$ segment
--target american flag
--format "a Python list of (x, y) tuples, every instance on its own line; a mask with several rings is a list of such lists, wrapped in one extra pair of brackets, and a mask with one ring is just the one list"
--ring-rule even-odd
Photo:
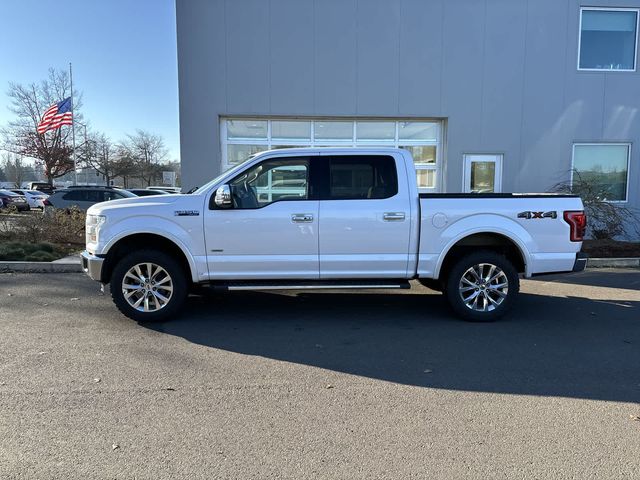
[(73, 117), (71, 97), (69, 97), (61, 101), (50, 106), (44, 113), (41, 120), (37, 126), (37, 133), (42, 134), (49, 130), (60, 128), (63, 125), (72, 125), (73, 121)]

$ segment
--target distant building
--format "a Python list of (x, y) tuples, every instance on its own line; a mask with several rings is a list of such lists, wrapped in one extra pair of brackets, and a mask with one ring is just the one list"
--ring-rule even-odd
[(640, 208), (640, 75), (637, 70), (638, 0), (598, 2), (599, 8), (574, 0), (322, 0), (176, 0), (180, 96), (180, 116), (183, 186), (187, 189), (199, 185), (256, 152), (271, 148), (311, 145), (387, 145), (408, 148), (414, 155), (422, 192), (494, 191), (513, 192), (546, 191), (558, 182), (570, 180), (572, 169), (600, 184), (609, 199)]

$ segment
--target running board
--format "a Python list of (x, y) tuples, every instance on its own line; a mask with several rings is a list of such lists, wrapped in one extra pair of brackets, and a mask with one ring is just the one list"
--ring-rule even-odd
[(214, 288), (220, 288), (231, 291), (262, 290), (310, 290), (333, 289), (409, 289), (410, 285), (408, 280), (391, 280), (384, 279), (380, 280), (338, 280), (316, 281), (298, 281), (294, 282), (280, 281), (244, 281), (217, 283), (211, 283), (210, 286)]

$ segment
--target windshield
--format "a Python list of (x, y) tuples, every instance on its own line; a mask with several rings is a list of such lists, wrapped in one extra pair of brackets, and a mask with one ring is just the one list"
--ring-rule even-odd
[(17, 194), (7, 190), (4, 190), (0, 189), (0, 195), (7, 196), (19, 196)]
[(245, 163), (250, 160), (254, 158), (257, 154), (253, 154), (248, 157), (244, 160), (232, 168), (223, 172), (218, 176), (204, 185), (198, 188), (192, 192), (188, 192), (196, 195), (204, 193), (213, 185), (217, 183), (225, 176), (234, 173), (242, 168)]

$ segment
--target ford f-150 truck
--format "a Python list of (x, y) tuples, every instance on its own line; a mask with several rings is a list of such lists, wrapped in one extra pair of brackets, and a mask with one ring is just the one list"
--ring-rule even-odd
[(411, 279), (445, 294), (453, 310), (462, 318), (473, 321), (489, 321), (500, 317), (511, 307), (518, 292), (520, 274), (526, 278), (545, 273), (583, 271), (587, 257), (580, 252), (587, 221), (579, 196), (542, 194), (419, 194), (413, 160), (408, 150), (384, 148), (294, 148), (262, 152), (189, 194), (122, 199), (98, 204), (89, 208), (86, 223), (86, 251), (82, 253), (83, 268), (92, 279), (109, 285), (114, 303), (126, 316), (139, 321), (161, 321), (176, 315), (191, 289), (204, 284), (230, 290), (382, 288), (409, 288)]

